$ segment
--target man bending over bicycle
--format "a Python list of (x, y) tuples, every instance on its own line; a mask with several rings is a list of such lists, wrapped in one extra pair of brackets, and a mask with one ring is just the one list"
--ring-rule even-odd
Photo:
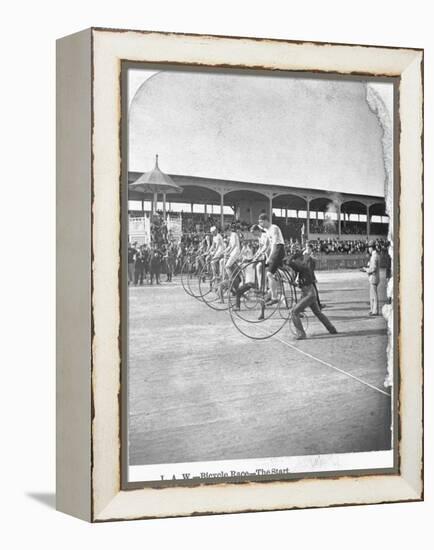
[(292, 310), (291, 314), (293, 323), (297, 333), (296, 340), (306, 339), (306, 335), (299, 315), (309, 306), (314, 314), (331, 334), (336, 334), (337, 330), (324, 313), (320, 309), (317, 296), (314, 285), (314, 280), (311, 269), (306, 264), (303, 259), (303, 253), (297, 250), (290, 258), (288, 263), (289, 267), (295, 271), (298, 276), (298, 283), (301, 289), (302, 297), (296, 304)]

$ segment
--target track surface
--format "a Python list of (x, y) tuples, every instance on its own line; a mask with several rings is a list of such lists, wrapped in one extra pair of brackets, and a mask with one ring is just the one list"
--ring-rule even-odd
[[(390, 419), (391, 399), (383, 385), (386, 372), (386, 325), (383, 317), (369, 318), (367, 276), (357, 271), (317, 272), (321, 299), (327, 306), (325, 312), (339, 330), (339, 335), (329, 335), (318, 321), (310, 315), (307, 341), (297, 341), (286, 326), (278, 336), (264, 341), (254, 341), (242, 336), (232, 325), (228, 312), (217, 312), (184, 293), (179, 279), (157, 286), (129, 287), (129, 440), (130, 464), (150, 464), (384, 450), (390, 448)], [(384, 273), (380, 287), (381, 306), (385, 301)]]

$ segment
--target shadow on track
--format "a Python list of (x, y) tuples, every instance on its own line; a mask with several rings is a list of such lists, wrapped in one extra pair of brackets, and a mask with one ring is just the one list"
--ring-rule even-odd
[(325, 335), (321, 334), (317, 336), (315, 335), (310, 335), (308, 340), (314, 340), (323, 339), (353, 337), (372, 336), (376, 335), (387, 336), (387, 331), (384, 327), (379, 329), (370, 329), (358, 331), (339, 332), (338, 334), (334, 335)]

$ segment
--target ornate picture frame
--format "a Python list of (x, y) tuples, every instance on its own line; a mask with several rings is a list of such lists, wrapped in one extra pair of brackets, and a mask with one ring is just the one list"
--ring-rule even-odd
[[(58, 40), (57, 50), (57, 506), (59, 510), (92, 522), (274, 510), (422, 500), (423, 496), (423, 366), (422, 343), (423, 319), (423, 50), (418, 49), (213, 36), (92, 28)], [(122, 245), (126, 239), (123, 187), (126, 172), (122, 124), (126, 112), (122, 103), (123, 67), (138, 63), (207, 69), (243, 70), (343, 78), (369, 78), (388, 79), (395, 85), (395, 185), (386, 201), (394, 209), (395, 317), (394, 345), (388, 361), (395, 365), (395, 466), (389, 471), (302, 476), (277, 476), (261, 479), (221, 479), (212, 483), (178, 483), (129, 486), (125, 479), (125, 404), (127, 400), (125, 374), (125, 326), (124, 271)]]

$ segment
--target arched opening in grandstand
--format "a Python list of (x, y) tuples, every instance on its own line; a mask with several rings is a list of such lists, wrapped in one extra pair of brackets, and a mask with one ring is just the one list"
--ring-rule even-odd
[(213, 225), (221, 226), (222, 220), (227, 220), (233, 216), (233, 212), (224, 205), (221, 193), (207, 185), (203, 184), (198, 184), (186, 183), (185, 179), (179, 180), (175, 178), (175, 180), (183, 189), (183, 194), (176, 196), (176, 201), (170, 203), (169, 210), (172, 219), (177, 217), (181, 219), (183, 233), (187, 233), (207, 231)]
[(338, 197), (317, 197), (310, 200), (309, 207), (310, 215), (309, 234), (309, 238), (321, 238), (325, 236), (340, 236), (340, 226), (339, 222), (340, 218), (340, 202)]
[(273, 198), (273, 220), (281, 229), (283, 235), (286, 240), (297, 240), (301, 242), (307, 234), (308, 206), (307, 198), (300, 195), (289, 193), (281, 193)]
[(385, 202), (376, 202), (371, 204), (369, 208), (370, 224), (370, 235), (377, 236), (384, 238), (388, 236), (389, 222), (389, 218), (386, 212), (386, 206)]
[(368, 211), (368, 204), (361, 201), (351, 200), (345, 201), (341, 204), (341, 233), (342, 237), (365, 237), (369, 235), (369, 223), (367, 215)]
[(238, 189), (235, 191), (230, 191), (224, 194), (224, 203), (232, 209), (234, 213), (234, 217), (236, 221), (240, 222), (243, 227), (247, 228), (258, 221), (258, 218), (261, 213), (265, 213), (270, 214), (270, 197), (265, 194), (257, 191), (253, 191), (249, 189)]

